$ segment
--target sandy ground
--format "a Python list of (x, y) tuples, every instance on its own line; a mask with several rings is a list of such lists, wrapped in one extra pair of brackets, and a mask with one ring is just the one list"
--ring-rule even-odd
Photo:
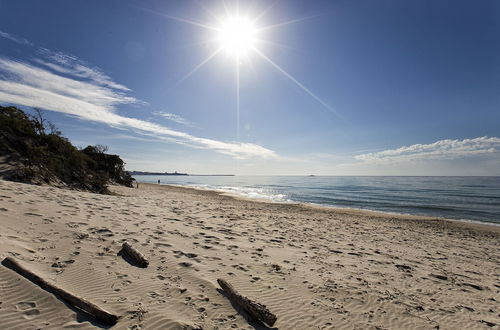
[[(218, 290), (217, 278), (224, 278), (243, 294), (268, 306), (278, 317), (275, 329), (497, 329), (500, 325), (500, 227), (357, 211), (325, 209), (300, 205), (275, 204), (238, 199), (212, 192), (175, 187), (141, 184), (140, 189), (113, 187), (116, 196), (103, 195), (0, 181), (0, 258), (14, 257), (39, 275), (57, 285), (121, 316), (114, 329), (243, 329), (266, 328), (261, 324), (247, 321)], [(0, 329), (48, 329), (105, 327), (99, 323), (72, 309), (56, 297), (4, 266), (0, 266)], [(124, 260), (118, 253), (124, 240), (130, 242), (151, 259), (149, 268), (138, 268)]]

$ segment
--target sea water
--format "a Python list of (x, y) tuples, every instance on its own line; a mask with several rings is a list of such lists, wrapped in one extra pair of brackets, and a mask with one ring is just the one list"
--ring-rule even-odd
[(433, 177), (351, 176), (168, 176), (138, 175), (134, 177), (140, 182), (157, 183), (159, 179), (162, 184), (172, 184), (221, 191), (248, 197), (286, 203), (299, 202), (317, 204), (334, 207), (362, 209), (407, 214), (431, 216), (462, 220), (468, 220), (500, 224), (500, 177)]

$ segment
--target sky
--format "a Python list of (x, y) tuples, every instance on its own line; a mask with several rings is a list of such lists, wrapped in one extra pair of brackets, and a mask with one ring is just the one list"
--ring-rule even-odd
[(313, 1), (175, 0), (170, 1), (94, 0), (15, 0), (0, 0), (0, 105), (17, 105), (27, 111), (38, 107), (76, 146), (103, 144), (124, 159), (128, 170), (186, 172), (195, 174), (290, 175), (500, 175), (500, 2), (492, 0), (317, 0)]

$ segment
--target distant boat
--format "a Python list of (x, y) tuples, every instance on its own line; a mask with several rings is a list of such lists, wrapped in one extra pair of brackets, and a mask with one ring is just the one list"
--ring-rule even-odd
[(315, 175), (309, 175), (309, 177), (315, 177)]

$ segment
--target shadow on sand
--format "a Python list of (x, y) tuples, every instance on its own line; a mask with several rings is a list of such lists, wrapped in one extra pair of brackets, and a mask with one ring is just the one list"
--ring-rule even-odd
[(261, 321), (257, 320), (250, 315), (242, 308), (229, 299), (229, 297), (227, 293), (221, 289), (217, 288), (217, 292), (219, 293), (229, 300), (234, 309), (247, 320), (248, 324), (257, 330), (278, 330), (278, 328), (276, 327), (269, 327), (263, 323)]
[(146, 267), (138, 263), (137, 261), (130, 257), (130, 255), (122, 248), (117, 254), (117, 255), (122, 257), (126, 262), (133, 266), (140, 268), (147, 268), (147, 265)]

